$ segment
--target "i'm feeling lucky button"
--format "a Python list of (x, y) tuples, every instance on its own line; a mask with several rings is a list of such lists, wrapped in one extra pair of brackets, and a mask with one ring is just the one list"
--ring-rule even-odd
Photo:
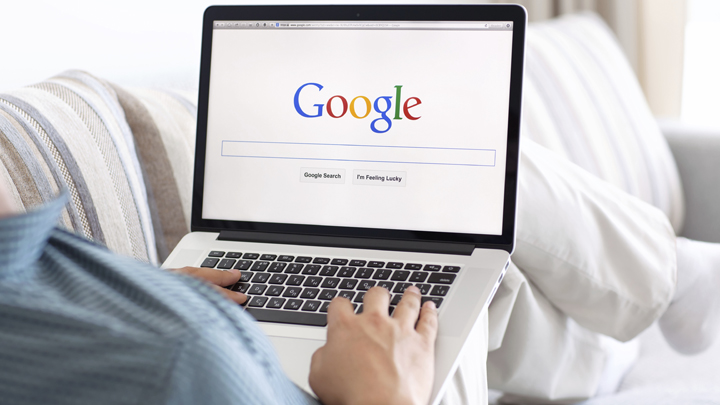
[(407, 172), (391, 171), (380, 171), (358, 170), (354, 170), (352, 179), (354, 184), (359, 185), (388, 186), (396, 186), (405, 187), (407, 179)]

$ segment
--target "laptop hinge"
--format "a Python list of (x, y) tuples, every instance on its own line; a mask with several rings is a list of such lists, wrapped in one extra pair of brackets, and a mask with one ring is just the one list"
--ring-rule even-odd
[(301, 245), (380, 250), (463, 255), (471, 255), (476, 246), (470, 244), (398, 240), (343, 237), (268, 233), (237, 231), (221, 231), (217, 239), (225, 241), (238, 241), (247, 242)]

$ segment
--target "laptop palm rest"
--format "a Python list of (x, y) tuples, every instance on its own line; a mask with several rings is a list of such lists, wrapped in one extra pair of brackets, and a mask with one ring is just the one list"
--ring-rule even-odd
[(307, 392), (312, 393), (308, 380), (312, 355), (319, 348), (325, 344), (325, 340), (295, 338), (271, 336), (269, 338), (275, 349), (283, 369), (291, 381)]

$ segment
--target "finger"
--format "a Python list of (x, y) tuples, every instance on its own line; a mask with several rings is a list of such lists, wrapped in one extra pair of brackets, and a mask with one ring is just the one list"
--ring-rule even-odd
[(438, 329), (438, 318), (437, 309), (434, 302), (428, 301), (422, 305), (420, 312), (420, 317), (416, 326), (416, 331), (429, 343), (433, 344), (436, 338)]
[(235, 302), (239, 304), (244, 304), (248, 299), (247, 295), (243, 293), (232, 291), (225, 288), (219, 286), (213, 285), (212, 287), (230, 300)]
[(347, 317), (354, 315), (354, 308), (352, 304), (349, 299), (341, 297), (335, 297), (331, 302), (328, 308), (327, 320), (328, 322), (328, 334), (336, 324), (341, 322), (341, 320)]
[(233, 269), (225, 271), (208, 268), (185, 267), (177, 270), (176, 271), (204, 280), (212, 284), (222, 286), (226, 286), (234, 284), (239, 281), (241, 275), (241, 271)]
[(402, 324), (413, 328), (418, 318), (420, 307), (421, 296), (418, 288), (414, 286), (410, 286), (405, 291), (401, 300), (398, 304), (394, 313), (393, 318), (398, 319)]
[(363, 314), (372, 313), (380, 313), (388, 316), (388, 310), (390, 299), (390, 295), (387, 289), (375, 286), (369, 289), (366, 293), (363, 299), (363, 306), (364, 304)]

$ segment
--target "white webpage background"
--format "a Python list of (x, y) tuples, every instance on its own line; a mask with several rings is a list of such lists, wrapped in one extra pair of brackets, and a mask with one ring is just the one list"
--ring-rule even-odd
[[(204, 192), (203, 219), (213, 219), (498, 235), (502, 231), (512, 31), (362, 30), (215, 30), (213, 34)], [(222, 140), (409, 146), (492, 149), (496, 151), (495, 167), (486, 167), (340, 161), (264, 159), (221, 156)], [(298, 87), (311, 81), (325, 87), (320, 91), (310, 85), (304, 89), (299, 104), (310, 114), (315, 103), (324, 104), (333, 95), (342, 95), (349, 101), (362, 94), (373, 102), (379, 96), (395, 96), (395, 85), (402, 85), (402, 103), (409, 97), (420, 97), (422, 104), (410, 110), (419, 120), (400, 119), (394, 120), (390, 131), (378, 135), (370, 130), (371, 121), (381, 115), (373, 111), (366, 119), (354, 119), (349, 112), (340, 119), (330, 118), (325, 110), (320, 118), (304, 118), (297, 113), (292, 100)], [(406, 172), (405, 187), (376, 186), (352, 184), (353, 170)], [(300, 182), (300, 171), (302, 167), (344, 169), (347, 177), (343, 184)], [(358, 113), (365, 112), (364, 102), (357, 102)], [(387, 116), (394, 117), (394, 104)], [(332, 104), (339, 112), (340, 102)]]

